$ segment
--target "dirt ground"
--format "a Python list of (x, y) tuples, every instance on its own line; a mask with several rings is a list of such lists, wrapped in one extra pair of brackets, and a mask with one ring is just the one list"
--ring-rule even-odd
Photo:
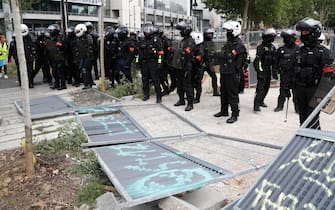
[(26, 178), (25, 165), (25, 157), (23, 151), (19, 149), (0, 151), (0, 209), (53, 209), (73, 209), (75, 205), (76, 192), (81, 186), (83, 180), (76, 177), (71, 176), (70, 172), (71, 164), (73, 164), (73, 160), (65, 156), (53, 155), (48, 157), (42, 156), (36, 157), (36, 166), (35, 164), (36, 177), (31, 179)]

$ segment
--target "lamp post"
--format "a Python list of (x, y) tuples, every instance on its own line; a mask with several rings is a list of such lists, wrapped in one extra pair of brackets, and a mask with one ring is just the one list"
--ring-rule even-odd
[(193, 28), (194, 30), (193, 17), (193, 7), (197, 7), (198, 6), (197, 1), (198, 0), (190, 0), (190, 14), (192, 21)]
[(130, 29), (131, 23), (130, 25), (131, 17), (131, 2), (134, 0), (129, 0), (128, 3), (129, 3), (128, 8), (129, 13), (128, 26)]

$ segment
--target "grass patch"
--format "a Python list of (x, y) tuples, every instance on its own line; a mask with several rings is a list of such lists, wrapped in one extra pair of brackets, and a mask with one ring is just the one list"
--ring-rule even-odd
[(111, 184), (108, 178), (104, 172), (101, 168), (97, 158), (96, 157), (93, 153), (89, 153), (87, 157), (86, 158), (81, 160), (79, 164), (75, 165), (72, 169), (72, 173), (79, 177), (84, 176), (90, 177), (93, 178), (97, 178), (104, 184)]
[(56, 153), (60, 153), (67, 152), (77, 157), (81, 154), (82, 150), (81, 148), (81, 144), (87, 141), (85, 136), (82, 130), (79, 126), (73, 122), (75, 121), (68, 121), (64, 126), (58, 129), (59, 131), (58, 138), (54, 140), (45, 140), (41, 141), (35, 145), (35, 152), (46, 155)]
[(77, 202), (80, 207), (83, 204), (90, 204), (88, 205), (94, 204), (96, 200), (99, 196), (105, 192), (104, 187), (99, 181), (96, 180), (94, 181), (87, 182), (78, 192), (77, 195)]

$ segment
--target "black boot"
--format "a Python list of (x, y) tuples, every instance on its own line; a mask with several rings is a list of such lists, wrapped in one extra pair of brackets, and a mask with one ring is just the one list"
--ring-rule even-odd
[(253, 111), (256, 112), (260, 112), (261, 110), (259, 106), (254, 106)]
[(278, 112), (283, 110), (283, 107), (277, 106), (274, 110), (274, 112)]
[(147, 101), (149, 98), (149, 96), (144, 96), (142, 100), (143, 101)]
[(233, 123), (237, 121), (237, 117), (236, 116), (232, 116), (228, 119), (227, 119), (226, 123), (232, 124)]
[(193, 103), (195, 104), (200, 102), (200, 95), (202, 94), (198, 93), (197, 92), (195, 99), (194, 97)]
[(174, 106), (178, 106), (185, 105), (185, 101), (184, 100), (180, 100), (175, 104), (174, 105)]
[(229, 116), (228, 113), (229, 112), (223, 112), (221, 111), (219, 112), (215, 114), (214, 113), (214, 117), (228, 116)]
[(185, 109), (185, 111), (191, 111), (193, 108), (193, 104), (188, 104)]
[(161, 103), (162, 102), (162, 98), (161, 97), (157, 97), (156, 102), (157, 103)]
[(268, 107), (263, 101), (260, 105), (260, 106), (265, 108)]

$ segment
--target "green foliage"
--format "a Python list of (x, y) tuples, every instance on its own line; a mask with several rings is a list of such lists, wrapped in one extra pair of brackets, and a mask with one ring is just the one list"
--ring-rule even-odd
[(11, 63), (7, 65), (7, 69), (8, 75), (14, 75), (12, 76), (17, 75), (17, 70), (16, 66), (14, 62)]
[(58, 138), (54, 140), (44, 140), (40, 142), (35, 145), (35, 151), (38, 153), (45, 154), (45, 155), (49, 154), (67, 152), (75, 156), (79, 156), (82, 150), (81, 148), (81, 144), (85, 142), (86, 142), (86, 138), (84, 134), (80, 128), (72, 121), (68, 121), (65, 125), (60, 128), (59, 127), (59, 131)]
[(133, 82), (131, 83), (124, 78), (122, 79), (120, 84), (117, 84), (114, 88), (110, 89), (107, 90), (107, 93), (115, 97), (120, 98), (124, 96), (135, 95), (139, 96), (137, 97), (143, 97), (142, 84), (141, 78), (137, 75), (137, 71), (134, 65), (132, 65), (132, 74)]
[(41, 1), (39, 0), (19, 0), (20, 10), (31, 10), (33, 9), (33, 5)]
[(133, 81), (133, 83), (123, 80), (122, 82), (121, 80), (121, 84), (116, 85), (114, 88), (107, 90), (108, 93), (115, 97), (120, 98), (124, 96), (135, 95), (137, 95), (142, 94), (141, 83), (137, 82), (138, 81)]
[(289, 27), (297, 23), (301, 19), (305, 17), (313, 17), (320, 20), (322, 24), (328, 23), (328, 26), (335, 26), (333, 23), (332, 14), (335, 14), (335, 7), (334, 0), (243, 0), (239, 1), (231, 0), (220, 1), (214, 0), (205, 0), (204, 2), (209, 9), (214, 9), (221, 13), (225, 13), (228, 19), (236, 17), (243, 17), (243, 9), (247, 2), (249, 4), (248, 15), (248, 21), (258, 24), (263, 23), (267, 27), (273, 26), (279, 28), (285, 27)]
[(85, 184), (84, 187), (79, 190), (77, 194), (77, 202), (79, 205), (79, 206), (83, 204), (94, 204), (96, 199), (97, 198), (104, 193), (104, 188), (102, 184), (98, 181), (90, 181)]
[(81, 160), (79, 164), (75, 165), (72, 169), (72, 173), (78, 176), (82, 176), (93, 177), (96, 179), (99, 179), (101, 183), (106, 184), (110, 184), (110, 182), (103, 170), (102, 170), (97, 158), (96, 157), (93, 153), (90, 153), (85, 159)]

